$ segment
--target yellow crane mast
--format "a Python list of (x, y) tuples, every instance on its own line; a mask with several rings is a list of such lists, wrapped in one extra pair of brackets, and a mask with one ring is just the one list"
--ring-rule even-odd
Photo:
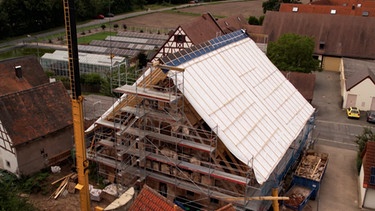
[(76, 166), (78, 177), (78, 183), (75, 188), (79, 190), (80, 200), (80, 205), (81, 211), (89, 211), (90, 209), (89, 185), (88, 180), (88, 167), (89, 163), (86, 157), (86, 150), (84, 136), (83, 106), (83, 96), (81, 96), (79, 65), (76, 25), (75, 14), (74, 0), (63, 0), (64, 14), (66, 34), (67, 43), (68, 47), (68, 63), (70, 82), (70, 86), (72, 105), (73, 124), (74, 136), (76, 152)]

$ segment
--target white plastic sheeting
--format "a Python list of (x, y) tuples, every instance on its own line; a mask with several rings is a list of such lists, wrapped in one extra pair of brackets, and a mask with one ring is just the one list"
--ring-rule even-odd
[(254, 169), (257, 181), (261, 184), (266, 181), (283, 156), (290, 145), (298, 135), (314, 111), (314, 109), (272, 63), (249, 37), (189, 60), (177, 67), (185, 68), (184, 78), (183, 85), (185, 97), (211, 128), (218, 126), (218, 136), (228, 149), (241, 161)]

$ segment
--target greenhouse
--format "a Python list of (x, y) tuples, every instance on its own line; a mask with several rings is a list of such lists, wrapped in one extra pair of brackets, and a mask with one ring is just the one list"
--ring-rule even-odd
[[(121, 66), (126, 65), (126, 58), (124, 57), (114, 56), (111, 59), (111, 55), (92, 54), (86, 53), (79, 53), (79, 69), (81, 74), (93, 73), (97, 73), (104, 76), (109, 73), (115, 68), (117, 69)], [(53, 53), (48, 53), (44, 54), (41, 58), (41, 65), (45, 71), (50, 71), (54, 72), (56, 76), (69, 76), (68, 63), (68, 51), (57, 50)]]

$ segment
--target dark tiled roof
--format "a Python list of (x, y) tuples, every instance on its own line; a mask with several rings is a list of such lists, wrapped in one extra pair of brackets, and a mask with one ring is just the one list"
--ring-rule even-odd
[(0, 120), (6, 130), (12, 141), (14, 146), (24, 143), (60, 130), (72, 124), (71, 106), (70, 99), (65, 88), (61, 82), (54, 82), (41, 85), (30, 89), (15, 93), (6, 95), (0, 97)]
[[(375, 26), (375, 18), (352, 16), (329, 15), (317, 14), (301, 14), (280, 12), (268, 11), (263, 24), (265, 34), (268, 34), (269, 42), (276, 41), (282, 34), (291, 33), (313, 37), (315, 40), (315, 48), (314, 52), (321, 55), (369, 59), (375, 59), (375, 42), (373, 41)], [(320, 49), (320, 43), (324, 43), (324, 47)]]
[(212, 16), (211, 14), (207, 13), (208, 14), (204, 14), (195, 20), (188, 23), (183, 24), (180, 26), (184, 31), (186, 34), (190, 39), (194, 45), (196, 45), (216, 37), (224, 34), (224, 32), (219, 26), (216, 21)]
[(144, 185), (141, 191), (138, 195), (133, 203), (130, 208), (129, 211), (182, 211), (182, 209), (161, 195), (157, 192), (146, 185)]
[[(44, 72), (36, 57), (32, 56), (26, 56), (28, 57), (17, 58), (0, 61), (0, 77), (1, 81), (0, 86), (0, 96), (3, 95), (20, 91), (49, 82), (49, 80), (47, 76)], [(21, 66), (22, 72), (22, 79), (17, 78), (15, 74), (15, 66)]]
[(371, 169), (372, 167), (375, 168), (375, 140), (373, 140), (368, 142), (367, 141), (365, 152), (363, 159), (364, 176), (363, 185), (364, 187), (371, 188), (375, 189), (375, 185), (370, 184)]
[(348, 91), (361, 82), (367, 78), (369, 78), (375, 85), (375, 62), (373, 61), (369, 61), (359, 60), (355, 59), (343, 58), (344, 71), (345, 77), (345, 82), (346, 90)]
[(315, 84), (316, 75), (311, 73), (290, 72), (283, 71), (282, 70), (283, 75), (289, 80), (302, 95), (306, 100), (310, 102), (313, 100), (313, 96)]

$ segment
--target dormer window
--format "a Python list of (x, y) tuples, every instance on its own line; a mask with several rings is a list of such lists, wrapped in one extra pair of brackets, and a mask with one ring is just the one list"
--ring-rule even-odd
[(293, 7), (292, 10), (294, 12), (298, 12), (298, 7)]
[(324, 50), (325, 46), (325, 42), (322, 42), (322, 40), (319, 44), (319, 48), (320, 50)]
[(336, 10), (334, 9), (332, 9), (330, 13), (331, 14), (333, 15), (336, 14)]

